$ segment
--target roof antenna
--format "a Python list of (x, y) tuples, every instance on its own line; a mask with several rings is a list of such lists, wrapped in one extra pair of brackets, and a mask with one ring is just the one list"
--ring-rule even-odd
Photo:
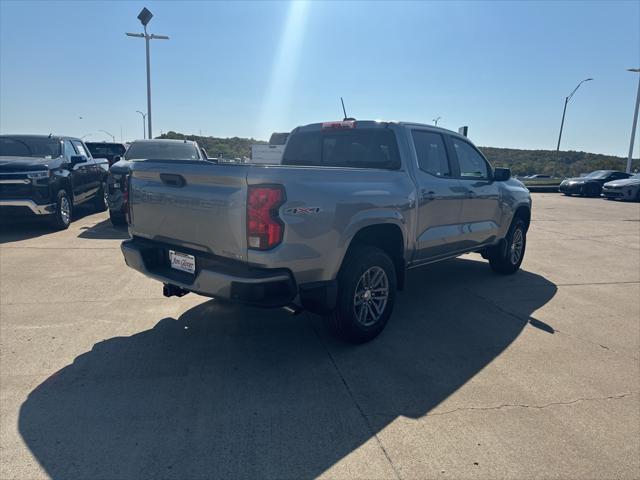
[(51, 138), (52, 137), (52, 133), (49, 133), (48, 138)]
[(344, 116), (343, 121), (355, 121), (355, 119), (351, 117), (348, 117), (346, 111), (343, 99), (344, 98), (340, 97), (343, 111)]

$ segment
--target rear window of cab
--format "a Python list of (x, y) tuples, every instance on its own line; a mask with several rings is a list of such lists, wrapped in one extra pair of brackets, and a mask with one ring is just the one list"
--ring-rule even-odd
[(342, 130), (334, 129), (315, 131), (303, 131), (292, 134), (288, 141), (283, 157), (282, 164), (287, 165), (318, 166), (387, 169), (395, 170), (400, 168), (400, 158), (396, 138), (393, 130), (381, 128), (351, 128)]

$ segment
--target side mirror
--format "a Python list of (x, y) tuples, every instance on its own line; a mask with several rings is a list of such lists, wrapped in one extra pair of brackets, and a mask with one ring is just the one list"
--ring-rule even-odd
[(80, 155), (70, 156), (70, 161), (72, 165), (75, 165), (86, 162), (86, 158), (84, 156)]
[(113, 163), (115, 163), (121, 160), (122, 160), (122, 156), (120, 155), (115, 155), (113, 158), (112, 164)]
[(493, 177), (494, 181), (506, 181), (510, 179), (511, 177), (511, 170), (508, 168), (495, 168)]

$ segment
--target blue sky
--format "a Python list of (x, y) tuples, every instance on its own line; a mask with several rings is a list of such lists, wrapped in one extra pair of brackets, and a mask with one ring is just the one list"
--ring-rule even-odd
[(89, 133), (88, 140), (106, 140), (101, 128), (127, 140), (142, 137), (142, 121), (136, 110), (146, 111), (144, 41), (124, 36), (124, 32), (142, 31), (136, 16), (144, 5), (155, 14), (148, 31), (171, 36), (171, 40), (151, 42), (154, 135), (169, 130), (222, 137), (243, 136), (266, 139), (272, 131), (288, 131), (297, 125), (341, 118), (339, 96), (344, 96), (349, 115), (363, 119), (407, 120), (428, 123), (441, 115), (440, 125), (455, 130), (461, 125), (470, 125), (469, 137), (479, 145), (524, 148), (555, 149), (564, 99), (580, 80), (592, 76), (595, 80), (583, 85), (569, 104), (561, 148), (627, 156), (638, 77), (625, 69), (640, 66), (640, 1), (616, 2), (330, 2), (289, 3), (285, 2), (19, 2), (0, 0), (0, 132), (56, 133), (81, 136)]

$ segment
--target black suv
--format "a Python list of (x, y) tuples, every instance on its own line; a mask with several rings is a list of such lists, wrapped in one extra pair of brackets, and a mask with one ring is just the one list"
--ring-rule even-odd
[(8, 219), (27, 216), (46, 216), (56, 228), (63, 229), (68, 227), (72, 219), (74, 206), (85, 203), (92, 203), (96, 210), (103, 211), (107, 208), (106, 185), (108, 170), (108, 163), (106, 159), (94, 159), (83, 141), (77, 138), (47, 135), (0, 135), (0, 215), (3, 223)]
[(94, 158), (106, 158), (110, 167), (115, 161), (115, 157), (122, 157), (126, 151), (126, 146), (121, 143), (97, 142), (85, 142), (86, 145)]

